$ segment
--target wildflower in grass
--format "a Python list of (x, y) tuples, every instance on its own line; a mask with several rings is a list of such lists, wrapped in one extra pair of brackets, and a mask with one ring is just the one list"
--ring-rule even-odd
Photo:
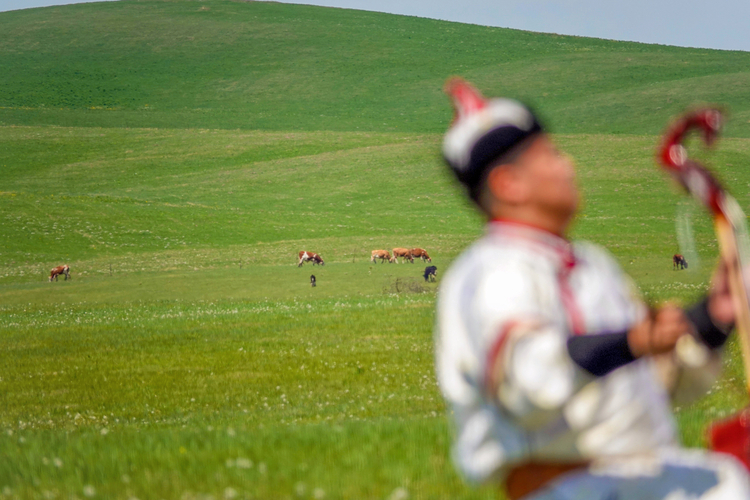
[(317, 500), (321, 500), (326, 497), (326, 495), (325, 491), (321, 488), (316, 488), (313, 492), (313, 497)]
[(237, 495), (237, 491), (231, 487), (227, 487), (224, 491), (224, 498), (228, 500), (234, 499)]
[(388, 500), (405, 500), (409, 498), (408, 492), (405, 488), (401, 487), (397, 487), (391, 494), (388, 498)]
[(236, 467), (244, 469), (248, 469), (252, 467), (254, 463), (250, 460), (246, 458), (237, 458), (235, 462)]
[(94, 497), (96, 494), (96, 489), (91, 485), (85, 485), (83, 488), (83, 495), (89, 498)]

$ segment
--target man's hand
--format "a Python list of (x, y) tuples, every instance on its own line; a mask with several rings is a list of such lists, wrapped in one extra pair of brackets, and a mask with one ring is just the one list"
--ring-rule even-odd
[(681, 336), (691, 331), (692, 327), (682, 308), (672, 304), (668, 304), (652, 312), (651, 316), (634, 326), (628, 333), (628, 344), (633, 355), (637, 357), (662, 354), (672, 350)]

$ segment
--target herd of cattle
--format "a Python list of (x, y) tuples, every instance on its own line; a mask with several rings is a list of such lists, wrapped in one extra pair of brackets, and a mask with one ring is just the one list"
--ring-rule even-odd
[[(382, 264), (386, 261), (390, 263), (399, 263), (398, 258), (413, 263), (415, 258), (419, 258), (427, 262), (433, 262), (426, 250), (419, 248), (408, 249), (406, 248), (393, 248), (392, 255), (386, 250), (372, 250), (370, 262), (377, 263), (378, 258)], [(298, 267), (300, 267), (306, 262), (311, 262), (315, 265), (325, 265), (325, 263), (318, 253), (306, 251), (300, 251), (298, 255)], [(63, 274), (66, 281), (70, 278), (70, 267), (66, 264), (53, 268), (50, 273), (49, 282), (57, 281), (59, 276)], [(673, 269), (678, 270), (687, 268), (688, 264), (685, 258), (680, 254), (673, 255)], [(436, 266), (429, 266), (425, 268), (424, 276), (425, 281), (434, 281), (437, 274), (437, 270)], [(311, 286), (316, 287), (316, 280), (313, 274), (311, 277)]]
[[(373, 250), (371, 253), (371, 262), (376, 263), (379, 258), (382, 264), (386, 261), (390, 263), (399, 263), (398, 259), (400, 258), (404, 261), (408, 261), (413, 263), (415, 258), (419, 258), (427, 262), (433, 262), (426, 250), (419, 248), (408, 249), (406, 248), (393, 248), (393, 255), (386, 250)], [(298, 267), (300, 267), (306, 262), (311, 262), (315, 265), (325, 265), (325, 263), (319, 254), (303, 250), (298, 253)]]
[[(394, 248), (391, 253), (386, 250), (372, 250), (370, 261), (374, 263), (380, 262), (399, 263), (399, 258), (404, 262), (408, 261), (413, 263), (415, 258), (420, 258), (424, 262), (433, 262), (427, 251), (421, 248), (415, 248), (411, 249), (403, 248)], [(300, 267), (306, 262), (311, 262), (315, 265), (324, 265), (325, 263), (318, 253), (306, 251), (300, 251), (298, 255), (298, 267)], [(688, 268), (688, 264), (685, 258), (680, 254), (673, 255), (673, 269), (679, 270)], [(437, 270), (436, 266), (429, 266), (425, 268), (423, 276), (426, 281), (434, 281), (437, 274)], [(311, 276), (311, 286), (316, 287), (316, 280), (314, 276)]]
[[(399, 257), (404, 262), (408, 261), (413, 264), (415, 259), (420, 259), (424, 262), (432, 262), (431, 258), (425, 249), (419, 248), (393, 248), (392, 254), (385, 250), (372, 250), (370, 262), (377, 263), (378, 258), (382, 264), (386, 261), (390, 263), (399, 263)], [(298, 253), (298, 267), (300, 267), (306, 262), (312, 262), (313, 265), (326, 265), (321, 256), (317, 253), (303, 250)], [(423, 276), (426, 281), (434, 281), (437, 274), (437, 266), (429, 266), (425, 268)], [(316, 287), (316, 280), (313, 274), (311, 277), (311, 286)]]
[(412, 264), (415, 258), (420, 258), (424, 261), (431, 262), (432, 260), (425, 249), (419, 248), (408, 249), (406, 248), (392, 248), (393, 256), (386, 250), (373, 250), (371, 253), (371, 262), (376, 263), (378, 258), (383, 264), (386, 260), (390, 263), (399, 263), (398, 259), (400, 258), (404, 261), (409, 260)]

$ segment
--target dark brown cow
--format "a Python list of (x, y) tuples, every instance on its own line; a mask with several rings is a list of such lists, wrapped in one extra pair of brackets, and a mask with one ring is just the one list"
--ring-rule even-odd
[(70, 269), (67, 264), (56, 267), (52, 269), (50, 274), (49, 281), (52, 282), (53, 280), (58, 281), (59, 275), (64, 275), (67, 281), (70, 277)]
[(379, 258), (382, 264), (386, 260), (392, 262), (390, 253), (385, 250), (373, 250), (371, 254), (371, 262), (376, 263), (377, 258), (378, 260)]
[(405, 248), (395, 248), (392, 250), (393, 254), (392, 261), (398, 263), (399, 256), (405, 260), (409, 260), (412, 264), (414, 262), (409, 249)]
[(324, 265), (324, 261), (317, 253), (305, 251), (299, 251), (299, 258), (298, 267), (302, 266), (304, 262), (311, 261), (314, 265), (318, 264), (320, 265)]
[(688, 268), (688, 264), (685, 258), (680, 254), (675, 254), (673, 257), (673, 270), (679, 270)]
[(410, 250), (410, 255), (414, 258), (421, 258), (423, 261), (432, 262), (431, 258), (425, 250), (421, 248), (415, 248)]

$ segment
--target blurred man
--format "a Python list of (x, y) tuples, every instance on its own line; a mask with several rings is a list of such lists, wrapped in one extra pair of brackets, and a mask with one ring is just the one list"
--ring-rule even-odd
[(711, 294), (687, 311), (671, 304), (649, 311), (610, 254), (592, 244), (568, 242), (565, 233), (580, 203), (573, 163), (558, 150), (533, 113), (521, 103), (506, 99), (486, 100), (468, 83), (454, 78), (445, 87), (456, 107), (456, 118), (445, 137), (443, 151), (446, 160), (471, 199), (488, 220), (486, 235), (464, 252), (447, 273), (440, 288), (436, 334), (438, 379), (456, 425), (454, 460), (469, 481), (501, 483), (510, 499), (547, 500), (750, 499), (750, 482), (744, 468), (731, 456), (679, 447), (671, 409), (671, 398), (694, 398), (710, 387), (719, 369), (719, 353), (735, 317), (722, 272), (718, 273)]

